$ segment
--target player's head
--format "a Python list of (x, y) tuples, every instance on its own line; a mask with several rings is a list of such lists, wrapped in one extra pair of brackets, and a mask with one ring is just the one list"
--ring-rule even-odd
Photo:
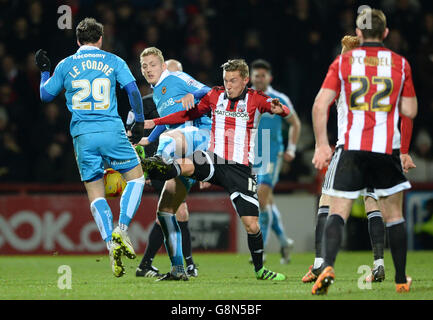
[(229, 60), (221, 66), (223, 70), (223, 77), (224, 85), (227, 96), (231, 99), (236, 98), (241, 95), (243, 91), (247, 85), (249, 81), (249, 67), (243, 59), (235, 59), (233, 60)]
[(356, 20), (356, 34), (359, 38), (362, 43), (368, 41), (382, 41), (388, 36), (389, 30), (387, 27), (387, 22), (385, 14), (380, 10), (376, 9), (366, 8), (359, 14)]
[(146, 80), (149, 84), (153, 85), (157, 84), (159, 80), (161, 75), (167, 68), (162, 52), (158, 48), (154, 47), (150, 47), (144, 50), (140, 55), (141, 71)]
[(272, 72), (270, 63), (262, 59), (258, 59), (258, 60), (253, 61), (251, 65), (251, 82), (256, 89), (262, 91), (266, 91), (272, 80)]
[(80, 22), (76, 28), (77, 43), (79, 46), (86, 45), (93, 45), (101, 48), (102, 44), (103, 29), (103, 25), (95, 20), (94, 18), (86, 18)]
[(170, 60), (166, 60), (165, 62), (167, 66), (167, 70), (171, 72), (181, 71), (182, 73), (183, 69), (182, 64), (178, 61), (174, 59), (168, 59)]

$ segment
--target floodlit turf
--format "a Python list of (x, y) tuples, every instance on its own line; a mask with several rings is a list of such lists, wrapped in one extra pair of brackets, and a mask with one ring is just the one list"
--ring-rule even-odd
[[(112, 275), (108, 256), (53, 256), (0, 256), (0, 299), (113, 299), (180, 300), (235, 300), (326, 299), (433, 299), (433, 252), (409, 252), (407, 272), (414, 279), (411, 292), (404, 294), (395, 294), (394, 271), (389, 251), (385, 254), (386, 280), (382, 283), (372, 284), (372, 288), (361, 290), (358, 286), (358, 280), (362, 275), (358, 271), (359, 266), (372, 263), (372, 252), (339, 252), (336, 265), (336, 281), (330, 288), (327, 296), (311, 296), (312, 284), (302, 284), (301, 279), (314, 259), (313, 253), (294, 254), (290, 265), (279, 265), (279, 254), (268, 254), (266, 264), (271, 270), (284, 273), (289, 278), (283, 282), (262, 281), (256, 280), (247, 254), (195, 254), (195, 260), (199, 265), (199, 277), (186, 282), (155, 282), (155, 278), (135, 278), (135, 269), (141, 256), (132, 261), (125, 258), (127, 274), (119, 279)], [(57, 273), (62, 265), (70, 266), (72, 273), (71, 281), (72, 289), (58, 289), (59, 278), (66, 273)], [(169, 267), (168, 258), (161, 254), (156, 257), (155, 264), (163, 272), (167, 272)], [(60, 283), (64, 285), (68, 283), (62, 279)]]

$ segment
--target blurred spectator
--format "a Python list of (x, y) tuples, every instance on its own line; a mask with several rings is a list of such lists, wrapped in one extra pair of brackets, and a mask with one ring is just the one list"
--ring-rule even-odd
[[(182, 62), (185, 71), (209, 86), (222, 85), (221, 64), (232, 58), (245, 58), (249, 64), (255, 58), (267, 58), (273, 65), (274, 86), (290, 97), (304, 125), (311, 124), (311, 108), (316, 94), (331, 62), (340, 52), (340, 39), (345, 34), (353, 34), (358, 7), (363, 4), (379, 7), (386, 12), (390, 31), (386, 44), (391, 49), (407, 57), (412, 67), (415, 86), (419, 100), (419, 116), (415, 119), (413, 151), (419, 162), (417, 169), (411, 171), (417, 178), (425, 180), (427, 176), (424, 172), (432, 161), (431, 151), (425, 152), (425, 146), (433, 137), (433, 128), (429, 122), (433, 114), (433, 6), (429, 1), (413, 0), (383, 0), (379, 2), (351, 0), (338, 1), (304, 0), (241, 0), (237, 1), (185, 0), (140, 0), (92, 1), (66, 0), (60, 3), (71, 6), (74, 26), (71, 30), (56, 28), (58, 1), (28, 0), (24, 1), (0, 0), (0, 111), (0, 118), (7, 119), (7, 130), (3, 129), (1, 141), (2, 159), (9, 153), (12, 159), (23, 157), (20, 146), (26, 146), (31, 142), (35, 158), (50, 158), (54, 169), (63, 170), (58, 162), (75, 172), (76, 166), (69, 134), (67, 113), (64, 99), (56, 99), (53, 104), (41, 105), (39, 97), (40, 75), (34, 64), (34, 52), (41, 47), (47, 50), (52, 62), (52, 71), (60, 60), (76, 51), (75, 25), (85, 16), (93, 16), (104, 24), (103, 49), (117, 54), (127, 61), (143, 95), (152, 92), (140, 73), (139, 55), (146, 46), (157, 46), (162, 50), (166, 59), (174, 58)], [(301, 181), (313, 181), (316, 171), (311, 168), (311, 141), (301, 148), (296, 160), (283, 178)], [(31, 174), (36, 164), (24, 161), (26, 179), (58, 181), (78, 180), (77, 175), (42, 178), (45, 174)], [(130, 107), (124, 91), (117, 88), (120, 116), (125, 117)], [(335, 109), (331, 111), (330, 139), (335, 140)], [(306, 141), (310, 138), (303, 134)]]

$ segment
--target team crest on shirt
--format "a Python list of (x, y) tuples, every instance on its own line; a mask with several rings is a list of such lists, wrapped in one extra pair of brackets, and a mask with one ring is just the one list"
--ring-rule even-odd
[(167, 90), (165, 86), (161, 88), (163, 89), (161, 90), (162, 94), (165, 94)]
[(246, 106), (245, 102), (238, 102), (237, 109), (238, 112), (245, 112), (246, 108)]

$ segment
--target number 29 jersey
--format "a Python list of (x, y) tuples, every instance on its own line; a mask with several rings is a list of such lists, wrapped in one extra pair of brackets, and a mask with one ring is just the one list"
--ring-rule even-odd
[(67, 107), (72, 114), (70, 129), (72, 138), (87, 133), (125, 130), (122, 121), (118, 113), (116, 93), (116, 82), (119, 82), (121, 88), (135, 80), (124, 60), (115, 55), (92, 46), (82, 45), (77, 52), (59, 62), (51, 78), (45, 83), (44, 87), (47, 92), (53, 95), (58, 95), (63, 88), (66, 90), (65, 94)]
[(400, 133), (398, 127), (399, 114), (398, 105), (401, 97), (415, 97), (415, 91), (412, 78), (411, 67), (405, 58), (384, 47), (382, 43), (365, 43), (360, 47), (337, 57), (329, 68), (327, 75), (321, 87), (331, 89), (340, 94), (338, 106), (338, 140), (337, 145), (344, 145), (344, 150), (359, 150), (382, 153), (391, 154), (392, 150), (400, 148)]

